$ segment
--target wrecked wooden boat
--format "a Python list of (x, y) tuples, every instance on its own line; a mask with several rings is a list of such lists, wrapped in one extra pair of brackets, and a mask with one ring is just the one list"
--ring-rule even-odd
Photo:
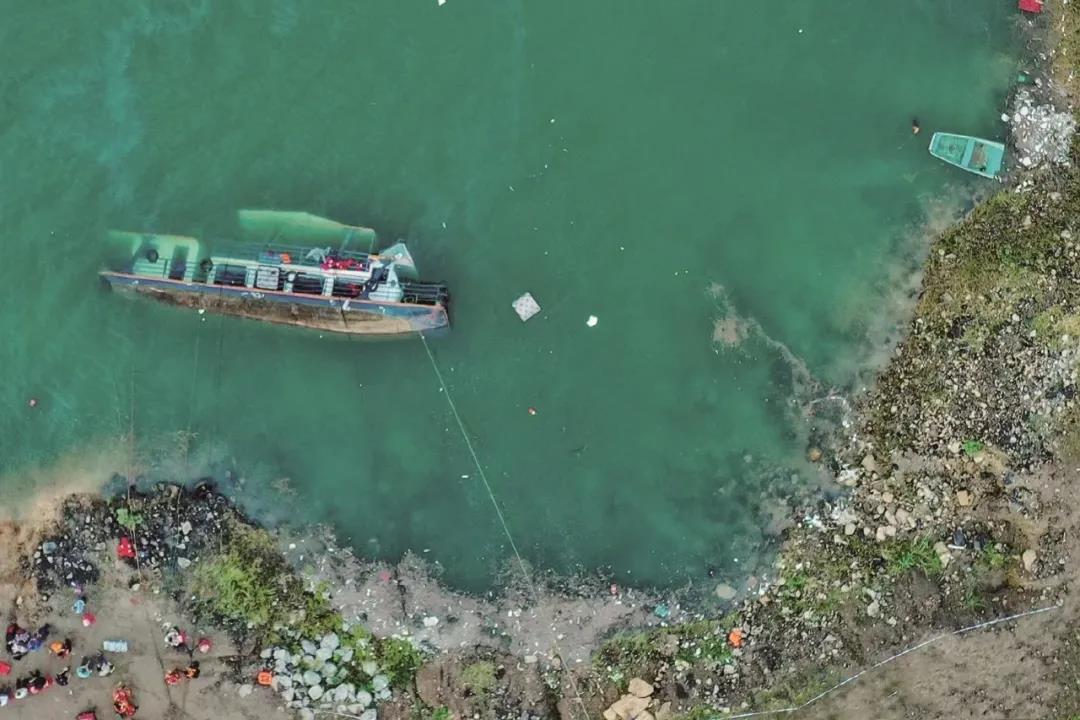
[(437, 331), (449, 327), (449, 291), (444, 283), (419, 281), (416, 265), (402, 241), (375, 253), (376, 235), (371, 229), (345, 225), (305, 213), (246, 210), (237, 213), (244, 241), (205, 241), (185, 236), (128, 232), (110, 232), (111, 255), (99, 277), (112, 289), (126, 291), (170, 304), (209, 312), (352, 335), (393, 336)]

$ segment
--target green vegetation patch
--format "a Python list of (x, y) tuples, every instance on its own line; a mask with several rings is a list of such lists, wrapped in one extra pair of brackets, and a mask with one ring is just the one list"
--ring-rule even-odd
[(461, 680), (464, 685), (478, 695), (484, 695), (491, 691), (496, 685), (496, 669), (494, 663), (487, 661), (477, 661), (466, 666), (461, 673)]
[(733, 657), (727, 634), (740, 623), (740, 616), (734, 612), (719, 619), (693, 621), (648, 631), (619, 635), (605, 642), (595, 654), (593, 662), (596, 670), (623, 686), (630, 678), (647, 674), (660, 662), (671, 657), (693, 664), (703, 663), (714, 666), (729, 663)]
[[(190, 579), (190, 588), (198, 611), (209, 615), (218, 623), (230, 629), (234, 636), (253, 643), (255, 648), (281, 644), (297, 652), (304, 639), (318, 643), (323, 636), (333, 633), (338, 635), (341, 645), (353, 651), (353, 668), (368, 659), (376, 661), (395, 687), (409, 687), (424, 659), (422, 652), (406, 640), (395, 638), (377, 639), (361, 626), (346, 626), (339, 612), (331, 605), (326, 584), (310, 591), (278, 550), (270, 534), (237, 521), (230, 526), (226, 543), (221, 551), (194, 567)], [(357, 670), (349, 680), (359, 685), (365, 685), (370, 679)]]
[(892, 576), (898, 576), (916, 568), (929, 576), (935, 576), (941, 573), (943, 566), (942, 562), (933, 548), (934, 543), (927, 537), (907, 540), (898, 540), (888, 544), (883, 550), (882, 554), (886, 561), (886, 572)]

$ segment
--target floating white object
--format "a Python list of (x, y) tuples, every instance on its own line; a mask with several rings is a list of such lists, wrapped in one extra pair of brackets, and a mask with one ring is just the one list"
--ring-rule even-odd
[(587, 327), (592, 327), (596, 326), (598, 322), (598, 318), (594, 315), (590, 315), (586, 322)]
[(512, 306), (515, 311), (523, 322), (528, 320), (535, 315), (540, 312), (541, 308), (530, 293), (527, 292), (513, 302)]
[(438, 6), (441, 6), (445, 4), (446, 0), (438, 0)]

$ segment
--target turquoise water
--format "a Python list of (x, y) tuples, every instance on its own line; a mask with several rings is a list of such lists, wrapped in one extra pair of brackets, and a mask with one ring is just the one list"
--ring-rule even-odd
[[(1000, 137), (999, 108), (1015, 71), (1018, 47), (1008, 5), (961, 0), (722, 3), (692, 0), (660, 4), (545, 2), (165, 2), (16, 3), (4, 0), (0, 41), (8, 58), (0, 72), (0, 206), (6, 271), (0, 294), (0, 358), (8, 379), (0, 388), (0, 478), (11, 488), (70, 481), (80, 456), (128, 464), (128, 434), (140, 464), (157, 473), (236, 470), (239, 496), (269, 520), (329, 520), (363, 552), (394, 559), (409, 548), (443, 564), (449, 582), (485, 588), (510, 549), (420, 342), (369, 343), (129, 301), (100, 291), (96, 278), (106, 228), (225, 236), (240, 206), (307, 210), (407, 239), (426, 277), (450, 282), (455, 296), (453, 333), (429, 343), (519, 547), (537, 567), (559, 570), (604, 568), (633, 583), (671, 585), (738, 568), (762, 546), (762, 493), (777, 475), (809, 483), (814, 471), (802, 465), (806, 428), (791, 419), (792, 357), (826, 386), (846, 386), (867, 364), (870, 336), (897, 320), (891, 286), (922, 252), (921, 229), (932, 209), (982, 186), (927, 157), (928, 134), (938, 129)], [(544, 314), (522, 325), (509, 306), (526, 289), (543, 305)], [(735, 346), (714, 340), (715, 323), (728, 316), (743, 330)], [(911, 116), (920, 118), (924, 134), (911, 136)], [(33, 472), (61, 461), (64, 472)]]

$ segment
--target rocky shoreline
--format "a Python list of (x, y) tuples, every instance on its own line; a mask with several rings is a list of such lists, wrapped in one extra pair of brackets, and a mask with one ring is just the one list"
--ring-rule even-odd
[[(605, 718), (609, 720), (697, 720), (797, 707), (855, 672), (928, 638), (1035, 608), (1052, 608), (1021, 633), (1015, 620), (994, 626), (977, 639), (949, 642), (922, 667), (903, 666), (905, 676), (866, 681), (835, 696), (828, 717), (866, 717), (863, 700), (888, 717), (1075, 717), (1080, 711), (1080, 612), (1073, 595), (1080, 526), (1071, 498), (1080, 485), (1080, 155), (1071, 108), (1074, 60), (1061, 57), (1080, 28), (1080, 10), (1055, 3), (1041, 22), (1055, 30), (1034, 84), (1020, 91), (1008, 119), (1024, 161), (1006, 187), (933, 242), (910, 329), (871, 391), (857, 401), (850, 431), (807, 449), (810, 461), (821, 463), (844, 489), (835, 499), (817, 498), (796, 511), (770, 572), (716, 591), (727, 612), (710, 612), (682, 597), (609, 586), (596, 578), (553, 583), (538, 594), (517, 577), (500, 596), (470, 597), (442, 588), (422, 561), (412, 556), (395, 565), (366, 562), (325, 534), (297, 536), (260, 529), (210, 484), (166, 485), (111, 497), (72, 495), (62, 499), (52, 516), (1, 526), (0, 599), (19, 623), (67, 623), (73, 593), (108, 600), (97, 630), (121, 636), (145, 629), (119, 673), (160, 717), (261, 717), (284, 709), (301, 718)], [(161, 674), (167, 665), (154, 623), (197, 627), (220, 647), (193, 694), (168, 687)], [(52, 696), (72, 716), (102, 690), (88, 686)], [(980, 659), (984, 679), (946, 679), (959, 657)], [(1008, 683), (993, 676), (994, 660), (1011, 668)], [(135, 551), (128, 558), (116, 552), (125, 537)], [(145, 627), (131, 623), (131, 608), (145, 615)], [(36, 710), (15, 706), (16, 717), (34, 717)]]

